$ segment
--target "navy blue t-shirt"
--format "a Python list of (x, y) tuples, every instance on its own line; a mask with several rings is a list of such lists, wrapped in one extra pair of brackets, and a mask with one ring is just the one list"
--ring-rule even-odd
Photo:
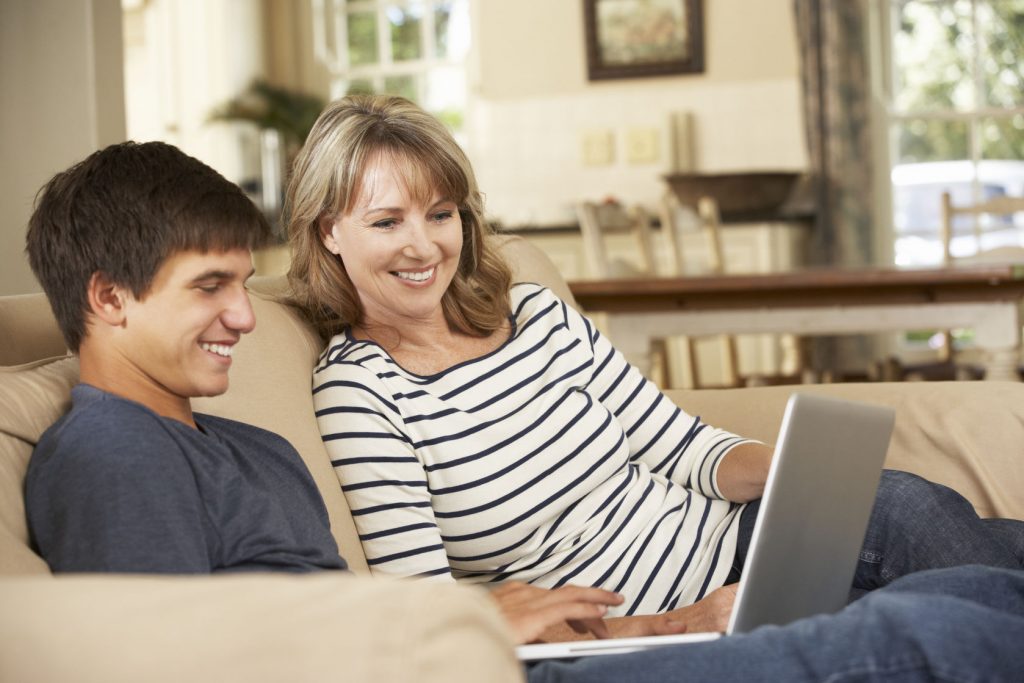
[(193, 415), (199, 430), (157, 414), (146, 407), (82, 383), (72, 390), (72, 410), (44, 433), (32, 455), (26, 478), (26, 509), (33, 542), (54, 572), (208, 573), (222, 571), (306, 571), (347, 568), (330, 531), (326, 508), (313, 480), (297, 452), (285, 439), (268, 431), (234, 421), (202, 414)]

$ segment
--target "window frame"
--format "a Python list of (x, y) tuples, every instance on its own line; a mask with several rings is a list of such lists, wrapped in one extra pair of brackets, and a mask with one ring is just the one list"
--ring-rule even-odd
[[(384, 85), (387, 78), (410, 76), (415, 77), (416, 87), (415, 101), (423, 106), (428, 98), (427, 83), (431, 72), (440, 69), (460, 69), (465, 76), (464, 115), (468, 109), (469, 81), (474, 41), (473, 36), (474, 0), (457, 0), (465, 4), (470, 32), (470, 48), (461, 57), (437, 56), (435, 9), (452, 0), (311, 0), (313, 23), (313, 52), (316, 60), (325, 65), (329, 71), (331, 99), (343, 96), (353, 81), (370, 81), (375, 92), (386, 92)], [(394, 60), (387, 9), (395, 6), (407, 8), (418, 4), (423, 8), (420, 35), (422, 57), (410, 60)], [(360, 11), (376, 13), (378, 61), (372, 64), (351, 66), (347, 42), (349, 14)], [(345, 38), (345, 43), (338, 40), (339, 36)]]
[[(962, 110), (951, 107), (901, 111), (896, 106), (896, 84), (898, 80), (894, 26), (901, 0), (867, 0), (869, 22), (869, 72), (871, 76), (871, 107), (875, 144), (871, 154), (875, 168), (875, 219), (879, 261), (897, 266), (896, 243), (901, 234), (897, 232), (894, 201), (895, 187), (892, 177), (894, 169), (899, 165), (899, 127), (913, 121), (961, 122), (966, 125), (968, 158), (949, 161), (967, 161), (971, 167), (970, 191), (974, 202), (984, 199), (984, 183), (979, 173), (979, 166), (984, 160), (981, 127), (988, 121), (1013, 119), (1016, 115), (1024, 115), (1024, 101), (1015, 107), (993, 107), (985, 101), (985, 83), (982, 68), (982, 41), (978, 39), (979, 32), (978, 5), (987, 0), (934, 0), (935, 4), (951, 4), (956, 1), (969, 2), (971, 6), (971, 26), (974, 37), (970, 59), (970, 69), (974, 100), (970, 108)], [(938, 225), (934, 237), (939, 238)], [(922, 234), (930, 236), (930, 231)]]

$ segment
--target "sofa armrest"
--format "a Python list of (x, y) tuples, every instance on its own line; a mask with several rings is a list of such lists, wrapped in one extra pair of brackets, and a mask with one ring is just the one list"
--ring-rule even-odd
[(971, 501), (981, 516), (1024, 518), (1024, 426), (1024, 383), (994, 382), (905, 382), (786, 386), (717, 390), (669, 391), (668, 395), (689, 414), (699, 416), (709, 423), (748, 437), (774, 443), (789, 394), (800, 391), (890, 406), (896, 410), (895, 426), (885, 466), (908, 471), (955, 489)]
[(0, 580), (0, 680), (15, 681), (234, 681), (249, 683), (280, 681), (520, 681), (523, 675), (502, 619), (483, 592), (453, 585), (390, 581), (334, 573), (311, 575), (244, 575), (185, 577), (100, 576), (8, 577)]

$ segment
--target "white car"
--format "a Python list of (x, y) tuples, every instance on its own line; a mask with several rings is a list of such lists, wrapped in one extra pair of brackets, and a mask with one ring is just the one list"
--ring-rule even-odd
[[(966, 205), (1001, 195), (1024, 196), (1024, 161), (1000, 160), (983, 160), (976, 165), (967, 160), (899, 164), (892, 169), (893, 199), (896, 265), (904, 267), (934, 265), (942, 261), (941, 226), (941, 194), (949, 190), (954, 205)], [(953, 225), (953, 236), (950, 247), (953, 257), (961, 257), (1002, 246), (1024, 246), (1024, 211), (1005, 216), (981, 216), (976, 221), (970, 216), (956, 216)]]

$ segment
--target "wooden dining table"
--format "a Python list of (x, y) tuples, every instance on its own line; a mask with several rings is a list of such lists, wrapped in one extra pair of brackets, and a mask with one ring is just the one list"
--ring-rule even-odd
[(802, 336), (835, 335), (969, 328), (974, 331), (974, 344), (982, 353), (987, 379), (1016, 381), (1021, 343), (1020, 303), (1024, 295), (1024, 265), (968, 265), (942, 268), (920, 269), (871, 268), (867, 269), (810, 269), (784, 273), (685, 277), (645, 277), (569, 281), (570, 290), (581, 308), (588, 313), (606, 313), (604, 330), (616, 347), (646, 375), (650, 367), (651, 340), (677, 336), (758, 333), (790, 333)]

